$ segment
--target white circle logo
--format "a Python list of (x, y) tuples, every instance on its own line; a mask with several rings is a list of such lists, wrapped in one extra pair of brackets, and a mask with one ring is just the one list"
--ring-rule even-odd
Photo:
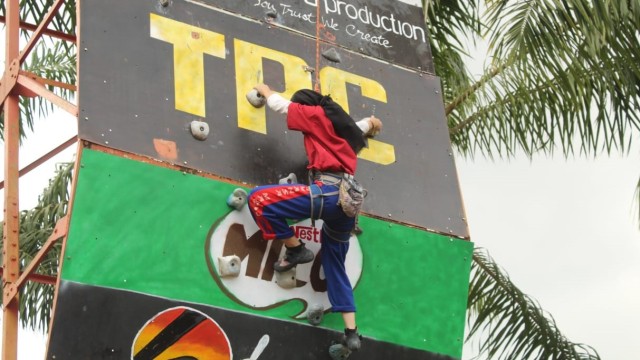
[[(331, 308), (326, 291), (326, 282), (320, 258), (322, 220), (316, 220), (314, 227), (309, 219), (291, 225), (297, 237), (305, 243), (307, 248), (315, 253), (315, 259), (312, 263), (298, 265), (296, 269), (296, 282), (294, 288), (286, 289), (276, 284), (276, 275), (272, 265), (284, 255), (284, 246), (280, 240), (268, 241), (264, 240), (247, 207), (243, 206), (240, 211), (233, 210), (213, 225), (208, 241), (208, 258), (214, 279), (225, 292), (236, 301), (246, 306), (258, 309), (275, 307), (296, 299), (304, 303), (304, 309), (296, 316), (301, 316), (309, 305), (321, 306), (325, 311)], [(353, 234), (350, 239), (350, 245), (345, 264), (348, 277), (353, 288), (357, 284), (362, 272), (363, 256), (357, 237)], [(228, 266), (237, 267), (231, 276), (226, 275)], [(240, 261), (229, 264), (228, 259), (233, 258)]]

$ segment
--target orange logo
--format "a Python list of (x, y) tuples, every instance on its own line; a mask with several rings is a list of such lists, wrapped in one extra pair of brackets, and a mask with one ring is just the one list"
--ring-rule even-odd
[(232, 356), (231, 346), (226, 334), (220, 326), (211, 318), (197, 310), (185, 307), (176, 307), (164, 311), (158, 314), (146, 323), (139, 331), (134, 340), (132, 347), (132, 360), (145, 360), (150, 359), (159, 360), (184, 359), (231, 360)]

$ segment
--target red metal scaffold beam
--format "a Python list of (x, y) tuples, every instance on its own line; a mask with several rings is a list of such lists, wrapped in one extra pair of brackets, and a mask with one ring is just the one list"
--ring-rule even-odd
[[(20, 257), (19, 240), (20, 219), (19, 214), (19, 171), (18, 166), (20, 117), (19, 96), (41, 96), (77, 117), (77, 106), (47, 90), (43, 84), (53, 84), (47, 80), (20, 70), (21, 65), (34, 47), (44, 34), (69, 40), (76, 41), (73, 36), (60, 34), (46, 29), (65, 0), (56, 0), (38, 26), (21, 23), (19, 0), (6, 0), (6, 13), (4, 18), (6, 35), (5, 42), (5, 69), (0, 84), (0, 98), (4, 115), (5, 164), (4, 169), (4, 235), (2, 279), (3, 283), (2, 360), (17, 360), (18, 314), (18, 293), (21, 285), (29, 279), (39, 279), (40, 277), (32, 273), (53, 243), (66, 235), (68, 217), (61, 219), (52, 235), (37, 255), (21, 274), (19, 261)], [(24, 49), (19, 51), (19, 31), (21, 27), (34, 31)], [(75, 85), (57, 84), (69, 88), (75, 89)]]
[[(4, 195), (3, 270), (3, 288), (16, 282), (19, 275), (19, 220), (18, 183), (19, 119), (19, 95), (9, 93), (17, 81), (17, 74), (14, 61), (19, 55), (19, 0), (8, 0), (6, 4), (6, 35), (5, 64), (10, 67), (5, 69), (2, 84), (3, 96), (7, 90), (6, 98), (4, 98), (4, 125), (5, 157), (4, 176), (6, 185)], [(3, 347), (2, 356), (4, 360), (17, 359), (17, 334), (19, 305), (17, 297), (3, 306)]]

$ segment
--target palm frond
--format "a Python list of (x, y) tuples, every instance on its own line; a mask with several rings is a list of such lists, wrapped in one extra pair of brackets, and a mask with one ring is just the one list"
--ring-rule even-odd
[(467, 1), (446, 1), (432, 0), (425, 8), (426, 25), (430, 34), (430, 43), (435, 68), (438, 75), (448, 81), (448, 86), (443, 88), (443, 99), (449, 99), (460, 89), (468, 87), (472, 80), (463, 58), (468, 38), (473, 39), (473, 35), (479, 36), (481, 28), (478, 8), (479, 0)]
[(558, 329), (551, 315), (543, 311), (537, 302), (519, 290), (493, 260), (485, 250), (475, 248), (473, 258), (467, 315), (470, 329), (467, 341), (478, 333), (482, 333), (483, 339), (478, 352), (490, 359), (578, 359), (595, 360), (600, 358), (597, 352), (589, 346), (570, 342)]
[[(47, 187), (38, 199), (38, 205), (31, 210), (20, 212), (20, 265), (22, 269), (28, 266), (52, 233), (58, 220), (65, 216), (68, 210), (69, 194), (73, 167), (73, 163), (63, 163), (57, 165), (56, 174), (50, 181)], [(21, 323), (23, 327), (28, 327), (35, 330), (47, 331), (49, 323), (54, 294), (54, 286), (30, 281), (20, 290), (19, 306)], [(61, 245), (58, 241), (48, 252), (43, 260), (35, 270), (39, 274), (57, 277)]]
[[(76, 57), (75, 48), (70, 50), (66, 49), (63, 41), (56, 41), (51, 44), (47, 44), (47, 42), (40, 42), (23, 66), (25, 70), (44, 78), (70, 84), (76, 84)], [(55, 106), (41, 97), (35, 97), (30, 99), (29, 107), (23, 108), (23, 115), (28, 119), (32, 119), (34, 115), (30, 109), (38, 109), (38, 118), (45, 118)], [(76, 92), (67, 89), (52, 86), (48, 86), (48, 89), (57, 95), (67, 100), (71, 100)]]
[(519, 148), (529, 155), (539, 151), (552, 152), (558, 145), (566, 156), (576, 149), (588, 154), (628, 150), (632, 140), (640, 129), (640, 114), (636, 111), (640, 104), (640, 49), (638, 45), (640, 8), (627, 2), (623, 5), (585, 0), (563, 1), (486, 1), (489, 6), (486, 15), (491, 64), (487, 68), (485, 76), (462, 92), (473, 93), (472, 97), (456, 103), (449, 116), (452, 140), (457, 150), (466, 155), (479, 151), (486, 155), (511, 156)]
[[(48, 79), (75, 85), (76, 79), (76, 45), (65, 41), (53, 39), (44, 35), (22, 65), (22, 69)], [(23, 138), (26, 132), (26, 128), (33, 129), (34, 116), (46, 117), (53, 108), (52, 104), (39, 97), (30, 98), (20, 97), (20, 137)], [(75, 1), (66, 1), (59, 10), (49, 26), (50, 29), (73, 35), (75, 31), (76, 17), (75, 19), (76, 8)], [(53, 0), (22, 0), (20, 6), (20, 16), (21, 20), (37, 24), (44, 18), (53, 3)], [(67, 100), (73, 99), (74, 91), (48, 86), (51, 91)], [(3, 112), (0, 116), (0, 138), (3, 139), (4, 129), (4, 116)], [(0, 0), (0, 13), (5, 16), (5, 0)], [(24, 30), (20, 33), (24, 39), (29, 39), (30, 31)]]
[[(75, 35), (76, 23), (76, 0), (66, 0), (55, 15), (48, 28), (60, 32), (71, 35)], [(36, 24), (40, 23), (44, 18), (55, 1), (53, 0), (20, 0), (20, 19), (29, 23)], [(6, 15), (6, 4), (5, 0), (0, 0), (0, 14)], [(23, 30), (23, 35), (28, 38), (28, 31)]]
[[(40, 77), (69, 84), (75, 84), (76, 80), (76, 63), (75, 48), (70, 52), (64, 48), (62, 41), (43, 41), (36, 46), (29, 57), (23, 65), (23, 69)], [(24, 97), (20, 97), (20, 102), (21, 122), (20, 131), (21, 139), (24, 135), (27, 127), (32, 130), (35, 117), (44, 118), (54, 109), (54, 105), (41, 97), (37, 96), (32, 98)], [(76, 92), (63, 88), (48, 85), (48, 89), (57, 95), (67, 100), (71, 100), (74, 96)], [(4, 114), (0, 114), (0, 138), (3, 138), (4, 128)]]

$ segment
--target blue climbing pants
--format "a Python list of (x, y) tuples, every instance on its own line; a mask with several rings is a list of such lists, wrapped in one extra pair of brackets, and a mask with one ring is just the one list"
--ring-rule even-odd
[(321, 233), (321, 250), (319, 254), (324, 271), (327, 284), (328, 296), (334, 312), (356, 312), (352, 288), (346, 272), (345, 261), (349, 245), (350, 232), (355, 227), (355, 218), (347, 217), (338, 204), (338, 198), (339, 182), (329, 181), (316, 181), (310, 186), (299, 184), (271, 185), (260, 186), (253, 189), (250, 193), (248, 199), (249, 209), (265, 240), (284, 239), (294, 236), (294, 232), (287, 223), (287, 219), (303, 219), (310, 218), (323, 220), (323, 225)]

